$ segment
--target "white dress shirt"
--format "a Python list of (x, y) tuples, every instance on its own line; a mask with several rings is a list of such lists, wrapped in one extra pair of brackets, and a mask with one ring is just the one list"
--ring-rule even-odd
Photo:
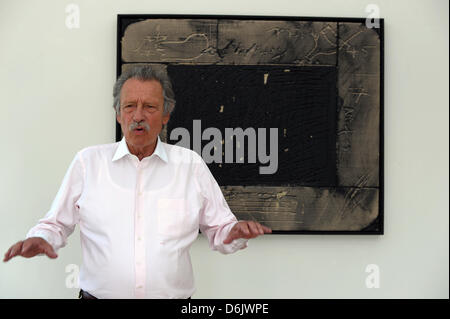
[(28, 233), (26, 237), (42, 237), (52, 245), (55, 251), (66, 245), (68, 236), (74, 231), (75, 225), (79, 223), (83, 263), (80, 270), (79, 279), (80, 288), (99, 298), (188, 298), (195, 292), (194, 279), (189, 250), (198, 235), (199, 228), (208, 239), (211, 248), (225, 254), (247, 247), (247, 240), (239, 238), (226, 246), (223, 241), (237, 221), (226, 202), (219, 186), (202, 158), (195, 152), (182, 147), (165, 143), (158, 138), (157, 145), (153, 154), (140, 160), (129, 151), (124, 137), (120, 142), (88, 147), (77, 153), (68, 170), (49, 212)]

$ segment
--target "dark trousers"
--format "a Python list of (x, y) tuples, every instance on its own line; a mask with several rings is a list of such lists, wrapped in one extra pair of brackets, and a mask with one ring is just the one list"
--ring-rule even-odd
[(85, 291), (84, 292), (81, 288), (79, 294), (78, 298), (81, 299), (97, 299), (97, 298), (90, 294)]
[[(99, 299), (94, 296), (85, 291), (84, 292), (81, 288), (79, 294), (78, 298), (81, 299)], [(191, 297), (190, 297), (186, 299), (191, 299)]]

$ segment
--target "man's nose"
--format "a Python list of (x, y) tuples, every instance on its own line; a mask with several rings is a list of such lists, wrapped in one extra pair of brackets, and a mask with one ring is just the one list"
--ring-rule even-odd
[(137, 122), (139, 122), (144, 119), (143, 108), (143, 106), (142, 105), (138, 105), (133, 115), (133, 120)]

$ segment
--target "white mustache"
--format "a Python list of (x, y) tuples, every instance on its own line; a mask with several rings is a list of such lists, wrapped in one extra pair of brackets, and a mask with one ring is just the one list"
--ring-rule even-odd
[(129, 125), (129, 130), (132, 131), (138, 127), (142, 127), (143, 128), (147, 131), (151, 130), (149, 124), (144, 121), (140, 121), (142, 122), (133, 122), (133, 123)]

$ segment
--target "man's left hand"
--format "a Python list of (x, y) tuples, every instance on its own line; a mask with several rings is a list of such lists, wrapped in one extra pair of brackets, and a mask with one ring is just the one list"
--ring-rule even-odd
[(265, 233), (271, 233), (272, 231), (269, 227), (264, 226), (257, 222), (253, 221), (239, 221), (231, 230), (227, 238), (222, 242), (225, 244), (230, 244), (233, 240), (241, 238), (250, 239), (264, 234)]

